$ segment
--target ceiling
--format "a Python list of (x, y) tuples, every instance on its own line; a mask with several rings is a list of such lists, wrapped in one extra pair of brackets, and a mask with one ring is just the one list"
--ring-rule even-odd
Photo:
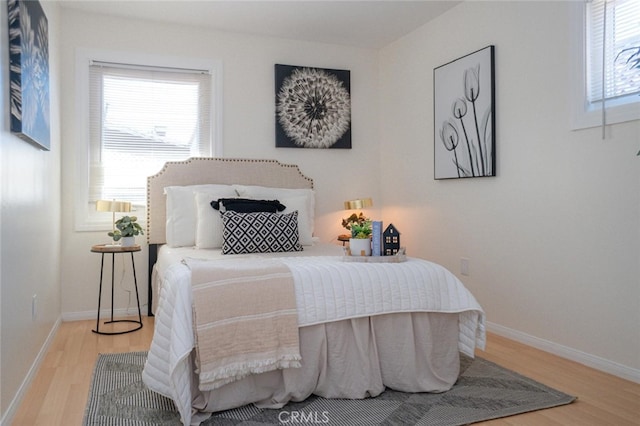
[(168, 22), (203, 27), (212, 29), (250, 34), (377, 49), (395, 41), (462, 2), (455, 0), (440, 0), (405, 1), (397, 0), (357, 1), (353, 0), (331, 1), (299, 1), (189, 0), (158, 1), (140, 0), (108, 0), (61, 0), (62, 7), (102, 14), (163, 22)]

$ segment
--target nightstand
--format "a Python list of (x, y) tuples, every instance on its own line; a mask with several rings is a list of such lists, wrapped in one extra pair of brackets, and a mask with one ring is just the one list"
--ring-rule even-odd
[(339, 241), (341, 241), (343, 246), (345, 245), (345, 243), (349, 242), (350, 238), (351, 238), (350, 235), (344, 234), (342, 234), (337, 237), (338, 242)]
[[(95, 333), (105, 335), (126, 334), (141, 329), (143, 325), (142, 322), (140, 305), (134, 259), (133, 253), (141, 251), (140, 245), (126, 247), (115, 245), (95, 245), (91, 247), (91, 252), (97, 253), (101, 253), (102, 257), (101, 262), (100, 280), (98, 300), (98, 310), (95, 330), (91, 330)], [(114, 267), (116, 254), (125, 254), (130, 252), (132, 265), (138, 312), (138, 320), (124, 319), (114, 320), (113, 310), (114, 300)], [(100, 321), (101, 301), (105, 254), (111, 254), (111, 313), (110, 320), (103, 323), (105, 324), (123, 322), (138, 324), (137, 326), (131, 329), (123, 331), (105, 332), (99, 330)]]

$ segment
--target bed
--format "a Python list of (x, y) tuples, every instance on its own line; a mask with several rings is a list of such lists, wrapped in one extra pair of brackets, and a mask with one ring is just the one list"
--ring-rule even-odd
[[(193, 158), (183, 162), (170, 162), (157, 174), (148, 178), (147, 201), (147, 235), (150, 255), (149, 308), (156, 317), (154, 335), (142, 379), (149, 388), (174, 400), (183, 424), (197, 425), (212, 413), (253, 403), (260, 407), (279, 408), (291, 401), (301, 401), (314, 394), (328, 398), (365, 398), (378, 396), (386, 387), (405, 392), (445, 392), (455, 383), (459, 373), (459, 353), (473, 357), (475, 348), (485, 346), (484, 312), (473, 296), (455, 276), (438, 264), (410, 257), (401, 262), (370, 263), (346, 262), (341, 245), (320, 243), (314, 236), (315, 191), (313, 180), (303, 175), (297, 166), (269, 160)], [(277, 212), (218, 211), (213, 206), (239, 204), (238, 197), (248, 203), (277, 201)], [(269, 228), (268, 236), (256, 235)]]

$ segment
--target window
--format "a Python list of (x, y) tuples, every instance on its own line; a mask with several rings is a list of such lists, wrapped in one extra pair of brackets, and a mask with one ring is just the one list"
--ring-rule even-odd
[(613, 100), (632, 95), (640, 95), (640, 68), (635, 67), (638, 63), (633, 60), (640, 61), (640, 0), (595, 0), (588, 4), (587, 60), (588, 80), (588, 87), (587, 94), (589, 102), (593, 103), (602, 100), (604, 83), (605, 100)]
[(146, 201), (146, 177), (158, 172), (166, 161), (184, 160), (194, 156), (210, 156), (210, 77), (208, 72), (183, 70), (174, 71), (148, 67), (132, 67), (93, 61), (90, 67), (90, 174), (89, 201), (94, 202), (100, 199), (116, 199), (130, 202), (134, 205), (143, 206)]
[(78, 156), (87, 160), (79, 167), (84, 184), (76, 183), (76, 230), (110, 229), (112, 217), (108, 214), (95, 212), (95, 202), (100, 199), (130, 200), (140, 221), (145, 220), (146, 188), (147, 177), (158, 172), (167, 161), (178, 161), (198, 156), (222, 155), (214, 141), (220, 133), (212, 111), (219, 110), (219, 94), (216, 85), (221, 81), (219, 67), (211, 66), (190, 68), (175, 59), (162, 61), (125, 58), (114, 60), (113, 55), (105, 59), (87, 52), (77, 66), (87, 79), (80, 79), (78, 92), (83, 92), (86, 109), (86, 127), (86, 137), (79, 142)]
[[(576, 80), (580, 84), (579, 109), (575, 127), (578, 128), (602, 125), (603, 117), (607, 124), (638, 119), (640, 119), (640, 0), (592, 0), (584, 6), (582, 41), (580, 61), (582, 65), (581, 78)], [(606, 110), (603, 115), (603, 99)]]

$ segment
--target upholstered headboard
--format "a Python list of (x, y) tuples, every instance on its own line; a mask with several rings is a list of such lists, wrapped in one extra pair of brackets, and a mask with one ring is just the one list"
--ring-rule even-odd
[(313, 188), (313, 180), (303, 175), (297, 165), (283, 164), (275, 160), (248, 159), (210, 158), (199, 157), (177, 162), (167, 162), (161, 171), (154, 175), (147, 178), (147, 244), (164, 244), (166, 240), (166, 201), (163, 189), (168, 186), (177, 186), (207, 184), (228, 184), (255, 185), (284, 188)]
[(168, 186), (179, 186), (209, 184), (224, 184), (255, 185), (279, 188), (306, 188), (313, 189), (313, 180), (303, 175), (297, 165), (283, 164), (275, 160), (251, 159), (241, 159), (199, 157), (177, 162), (167, 162), (160, 172), (147, 178), (147, 241), (149, 245), (149, 253), (148, 276), (149, 280), (148, 297), (148, 315), (152, 317), (152, 276), (153, 266), (157, 259), (158, 247), (166, 242), (166, 200), (164, 188)]

